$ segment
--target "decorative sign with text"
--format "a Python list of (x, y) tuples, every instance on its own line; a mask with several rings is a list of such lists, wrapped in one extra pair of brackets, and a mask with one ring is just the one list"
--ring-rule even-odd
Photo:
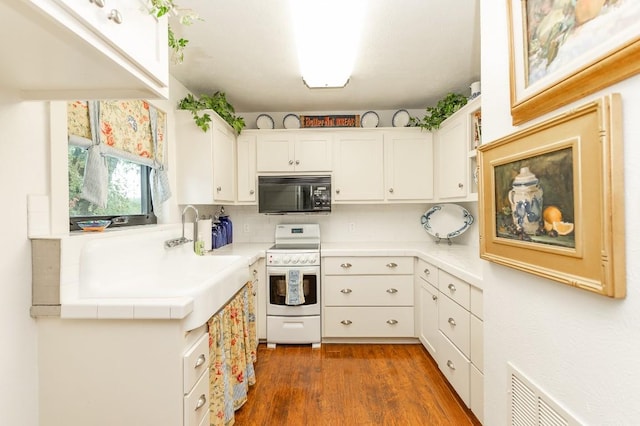
[(319, 128), (324, 127), (328, 128), (339, 127), (360, 127), (360, 115), (322, 115), (314, 116), (300, 115), (301, 128)]

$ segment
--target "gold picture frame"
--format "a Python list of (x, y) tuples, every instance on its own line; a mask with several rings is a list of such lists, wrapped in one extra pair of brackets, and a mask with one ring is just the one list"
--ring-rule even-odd
[[(640, 72), (640, 3), (635, 0), (615, 0), (586, 1), (558, 0), (551, 2), (544, 0), (507, 0), (510, 61), (510, 87), (512, 123), (517, 125), (535, 118), (634, 75)], [(588, 10), (580, 9), (586, 3), (597, 4)]]
[(479, 205), (480, 227), (480, 255), (483, 259), (613, 298), (621, 298), (626, 296), (626, 283), (624, 215), (624, 183), (623, 150), (620, 95), (612, 94), (539, 124), (479, 147), (478, 156), (480, 171)]

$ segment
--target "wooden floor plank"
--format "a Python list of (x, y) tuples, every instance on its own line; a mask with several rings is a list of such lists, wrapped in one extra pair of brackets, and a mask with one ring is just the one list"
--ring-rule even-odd
[(257, 383), (250, 389), (248, 402), (236, 412), (235, 426), (270, 425), (387, 425), (391, 426), (421, 425), (444, 426), (479, 425), (477, 420), (454, 393), (438, 369), (435, 362), (421, 345), (373, 345), (323, 344), (321, 349), (313, 349), (308, 345), (278, 345), (276, 349), (268, 349), (262, 343), (258, 350), (258, 361), (256, 365)]

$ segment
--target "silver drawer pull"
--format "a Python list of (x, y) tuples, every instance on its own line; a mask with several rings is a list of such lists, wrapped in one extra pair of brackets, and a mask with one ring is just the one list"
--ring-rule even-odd
[(114, 9), (113, 8), (107, 18), (117, 24), (121, 24), (123, 21), (123, 19), (121, 14), (118, 10)]
[(204, 354), (200, 354), (200, 355), (197, 359), (194, 368), (197, 368), (204, 364), (206, 360), (206, 358)]
[(399, 265), (398, 264), (394, 262), (391, 262), (386, 265), (386, 266), (390, 268), (395, 268)]
[(348, 268), (352, 267), (352, 264), (348, 263), (343, 263), (339, 266), (343, 268)]
[(348, 325), (352, 324), (352, 321), (350, 320), (343, 320), (342, 319), (341, 324), (345, 325), (349, 326)]
[(446, 364), (450, 369), (454, 370), (456, 369), (454, 363), (450, 360), (448, 360)]
[(453, 318), (449, 317), (448, 322), (450, 325), (455, 326), (456, 326), (456, 322)]
[(203, 407), (205, 405), (206, 401), (206, 397), (203, 393), (199, 398), (198, 400), (194, 411), (196, 411)]
[(436, 295), (432, 295), (432, 300), (436, 301), (438, 298)]
[(345, 288), (339, 291), (342, 293), (345, 294), (349, 294), (353, 291), (352, 290), (348, 288)]
[(455, 292), (456, 290), (456, 288), (454, 284), (452, 283), (451, 282), (448, 286), (448, 288), (451, 292)]
[(387, 320), (386, 323), (390, 325), (394, 325), (398, 323), (398, 321), (394, 319), (389, 319), (391, 320)]
[(394, 294), (398, 292), (398, 290), (394, 288), (390, 288), (385, 291), (390, 294)]
[(426, 275), (430, 275), (430, 271), (427, 267), (424, 271), (425, 276)]

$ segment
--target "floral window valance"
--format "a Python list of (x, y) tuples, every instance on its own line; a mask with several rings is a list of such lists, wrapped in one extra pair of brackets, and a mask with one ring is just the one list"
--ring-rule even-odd
[[(99, 116), (100, 137), (99, 142), (105, 146), (129, 154), (125, 156), (134, 161), (129, 155), (137, 156), (141, 163), (146, 164), (153, 162), (163, 163), (163, 146), (165, 138), (165, 130), (166, 116), (164, 112), (158, 111), (157, 140), (157, 150), (155, 146), (150, 121), (150, 105), (144, 100), (114, 100), (112, 101), (100, 101)], [(68, 102), (68, 133), (72, 139), (77, 138), (85, 139), (87, 145), (91, 143), (92, 137), (89, 116), (88, 105), (86, 101)], [(107, 156), (110, 150), (105, 150)]]

